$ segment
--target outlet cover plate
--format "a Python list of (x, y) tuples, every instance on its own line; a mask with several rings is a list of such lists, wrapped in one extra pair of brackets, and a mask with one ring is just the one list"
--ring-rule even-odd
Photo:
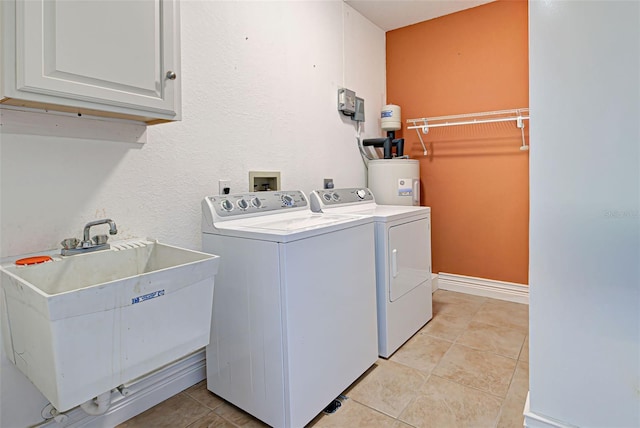
[(230, 193), (231, 181), (232, 180), (224, 179), (220, 179), (219, 182), (219, 195), (221, 195), (225, 194), (224, 188), (225, 189), (226, 188), (230, 190), (226, 193)]

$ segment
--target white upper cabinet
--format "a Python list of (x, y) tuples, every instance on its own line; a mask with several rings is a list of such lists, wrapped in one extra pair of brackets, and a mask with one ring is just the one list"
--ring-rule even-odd
[(179, 9), (178, 0), (146, 0), (124, 1), (99, 0), (2, 0), (3, 42), (2, 103), (103, 116), (127, 118), (152, 123), (177, 120), (181, 119)]

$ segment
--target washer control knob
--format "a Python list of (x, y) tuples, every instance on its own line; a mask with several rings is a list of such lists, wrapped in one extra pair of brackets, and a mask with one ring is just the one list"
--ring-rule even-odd
[(323, 199), (328, 202), (331, 201), (331, 197), (332, 197), (331, 193), (324, 193), (323, 195)]
[(282, 198), (282, 205), (288, 207), (293, 207), (295, 203), (293, 197), (292, 197), (289, 195), (283, 194), (281, 200)]
[(234, 207), (232, 203), (232, 202), (227, 199), (225, 199), (221, 202), (221, 206), (223, 210), (228, 212), (232, 211)]
[(333, 193), (332, 195), (332, 199), (337, 202), (338, 200), (339, 202), (341, 198), (339, 194), (337, 193)]
[(262, 203), (258, 197), (253, 197), (255, 198), (251, 199), (251, 204), (256, 208), (260, 208), (262, 207)]
[(357, 197), (360, 199), (364, 199), (366, 196), (366, 191), (363, 189), (358, 189), (356, 192)]
[(236, 204), (237, 204), (238, 208), (239, 208), (242, 210), (246, 210), (248, 207), (249, 206), (248, 202), (244, 199), (239, 199)]

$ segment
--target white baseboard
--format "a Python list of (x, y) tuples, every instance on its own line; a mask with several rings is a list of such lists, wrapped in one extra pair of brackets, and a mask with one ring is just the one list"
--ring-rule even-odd
[(53, 420), (40, 426), (42, 427), (53, 428), (67, 427), (80, 428), (107, 428), (113, 427), (137, 415), (171, 397), (206, 378), (205, 357), (205, 350), (203, 349), (188, 356), (135, 381), (131, 385), (127, 385), (130, 394), (126, 397), (117, 392), (112, 392), (112, 403), (109, 409), (105, 414), (97, 416), (90, 416), (78, 407), (64, 413), (69, 418), (65, 423), (60, 424)]
[(529, 392), (525, 403), (524, 414), (524, 428), (577, 428), (576, 426), (567, 424), (551, 418), (544, 416), (536, 414), (530, 411)]
[(529, 304), (529, 287), (526, 285), (501, 281), (445, 273), (439, 272), (436, 286), (440, 289), (487, 297), (519, 303)]
[(432, 293), (439, 289), (438, 276), (438, 274), (432, 274), (432, 278), (431, 282), (432, 286)]

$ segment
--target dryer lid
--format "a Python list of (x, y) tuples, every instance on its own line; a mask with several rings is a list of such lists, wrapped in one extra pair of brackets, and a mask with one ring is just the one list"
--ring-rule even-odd
[(423, 218), (429, 216), (430, 208), (426, 207), (399, 205), (380, 205), (376, 203), (373, 193), (368, 188), (347, 188), (343, 189), (319, 190), (313, 191), (310, 195), (310, 203), (312, 211), (319, 212), (337, 214), (348, 214), (374, 217), (374, 221), (381, 222), (386, 222), (407, 219), (412, 219)]

